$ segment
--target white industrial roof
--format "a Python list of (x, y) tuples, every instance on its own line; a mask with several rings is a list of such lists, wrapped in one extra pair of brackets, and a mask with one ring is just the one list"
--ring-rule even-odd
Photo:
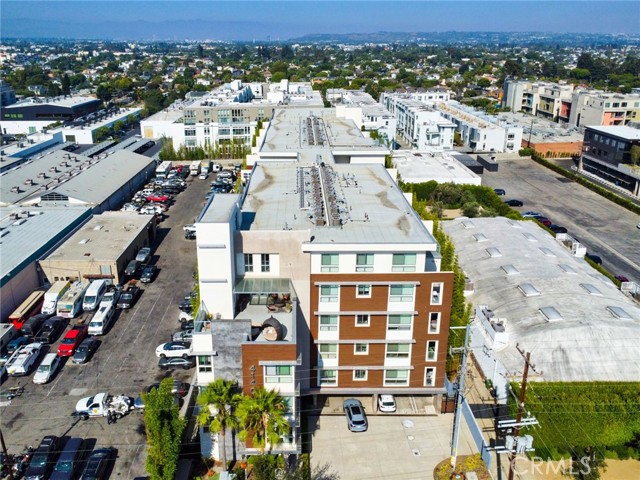
[[(640, 377), (640, 356), (637, 351), (640, 337), (640, 306), (620, 292), (614, 284), (587, 264), (585, 260), (575, 257), (549, 234), (531, 221), (518, 222), (501, 218), (476, 218), (471, 220), (456, 220), (444, 223), (444, 230), (453, 240), (461, 267), (474, 285), (476, 291), (467, 299), (475, 305), (485, 305), (492, 310), (496, 318), (504, 318), (509, 339), (507, 346), (487, 345), (494, 348), (496, 356), (510, 373), (521, 371), (523, 361), (515, 346), (530, 352), (538, 370), (543, 372), (542, 381), (637, 381)], [(501, 256), (493, 258), (486, 253), (487, 246), (501, 251)], [(473, 236), (483, 233), (489, 241), (479, 243)], [(537, 241), (532, 243), (524, 234), (534, 236)]]
[(402, 180), (409, 183), (420, 183), (434, 180), (440, 183), (448, 183), (481, 185), (481, 177), (474, 173), (447, 152), (435, 150), (431, 151), (401, 150), (397, 150), (393, 152), (393, 161)]
[(605, 134), (617, 136), (629, 140), (640, 140), (640, 129), (634, 128), (627, 126), (588, 126), (589, 129), (595, 131), (605, 133)]
[(91, 102), (97, 101), (98, 99), (94, 97), (84, 96), (61, 96), (57, 97), (51, 97), (35, 98), (31, 97), (17, 102), (11, 105), (2, 108), (9, 109), (35, 105), (51, 105), (67, 107), (72, 107)]

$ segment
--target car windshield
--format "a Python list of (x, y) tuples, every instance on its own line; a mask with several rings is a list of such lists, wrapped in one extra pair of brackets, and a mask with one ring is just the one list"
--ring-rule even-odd
[(88, 325), (91, 327), (98, 327), (102, 326), (102, 322), (100, 321), (93, 321)]
[(72, 472), (73, 470), (73, 462), (71, 461), (65, 461), (63, 462), (58, 462), (55, 467), (55, 471), (60, 472)]
[(86, 303), (94, 303), (96, 299), (96, 297), (94, 296), (85, 296), (84, 301)]
[(46, 466), (47, 462), (47, 457), (46, 453), (42, 452), (36, 452), (32, 458), (30, 462), (30, 466), (35, 467), (42, 467)]
[(76, 350), (76, 354), (78, 354), (83, 353), (87, 351), (87, 347), (85, 346), (81, 346)]
[(67, 345), (71, 345), (75, 343), (76, 341), (76, 339), (74, 338), (64, 338), (61, 343)]
[(45, 365), (40, 365), (37, 370), (37, 372), (43, 373), (47, 373), (48, 372), (50, 367)]
[(121, 295), (121, 299), (126, 301), (127, 300), (131, 300), (132, 298), (132, 294), (128, 293), (125, 293)]

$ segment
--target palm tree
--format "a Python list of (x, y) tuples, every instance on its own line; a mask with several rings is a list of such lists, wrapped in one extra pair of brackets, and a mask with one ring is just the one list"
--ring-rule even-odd
[(289, 432), (290, 426), (284, 415), (288, 409), (284, 400), (277, 391), (267, 390), (263, 387), (257, 387), (252, 395), (243, 397), (237, 408), (237, 413), (242, 429), (239, 435), (243, 441), (250, 437), (253, 444), (259, 447), (261, 455), (264, 455), (265, 447), (268, 442), (270, 452), (273, 445), (279, 443), (281, 434)]
[(236, 393), (237, 387), (235, 382), (227, 381), (220, 378), (209, 384), (198, 396), (197, 403), (202, 407), (198, 415), (198, 424), (201, 426), (208, 426), (211, 432), (221, 434), (220, 442), (222, 446), (222, 455), (223, 469), (227, 471), (226, 444), (226, 432), (227, 428), (234, 429), (238, 427), (238, 420), (235, 414), (235, 409), (242, 397), (240, 394)]

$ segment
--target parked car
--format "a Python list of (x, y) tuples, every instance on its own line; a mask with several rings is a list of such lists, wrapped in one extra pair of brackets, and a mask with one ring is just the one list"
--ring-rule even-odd
[(156, 202), (160, 202), (164, 203), (169, 201), (170, 199), (169, 195), (163, 194), (154, 194), (147, 196), (147, 201), (152, 202), (150, 201)]
[(139, 261), (134, 259), (130, 261), (125, 269), (125, 275), (130, 276), (134, 276), (138, 271), (140, 267), (140, 263)]
[(594, 263), (600, 265), (602, 264), (602, 260), (600, 256), (592, 254), (591, 254), (587, 252), (584, 257), (590, 260)]
[(191, 320), (187, 320), (181, 321), (180, 327), (182, 331), (193, 330), (194, 328), (194, 319), (189, 319)]
[(378, 407), (379, 411), (388, 413), (389, 412), (395, 412), (397, 407), (396, 408), (396, 404), (395, 399), (393, 395), (386, 394), (378, 395)]
[(177, 331), (172, 334), (172, 341), (183, 341), (190, 342), (192, 341), (193, 333), (193, 329), (189, 329), (185, 330), (181, 330)]
[(548, 218), (544, 217), (534, 217), (536, 221), (548, 228), (553, 224)]
[(201, 172), (199, 176), (199, 179), (202, 180), (206, 180), (208, 177), (208, 172)]
[(190, 354), (191, 343), (183, 341), (172, 341), (159, 345), (156, 349), (156, 357), (188, 357)]
[(158, 366), (162, 369), (181, 368), (186, 370), (194, 367), (196, 362), (194, 357), (162, 357), (159, 359)]
[(111, 285), (107, 290), (101, 299), (100, 306), (107, 305), (117, 305), (121, 291), (121, 287)]
[(631, 281), (625, 276), (623, 275), (616, 275), (614, 278), (622, 283)]
[(151, 249), (148, 247), (142, 247), (138, 252), (135, 258), (136, 261), (143, 263), (147, 263), (149, 260), (151, 256)]
[(59, 316), (55, 316), (48, 319), (44, 322), (40, 331), (35, 337), (35, 341), (45, 344), (49, 344), (54, 343), (63, 329), (65, 324), (65, 319)]
[(525, 218), (534, 218), (539, 216), (543, 216), (538, 212), (532, 211), (528, 211), (523, 213), (522, 212), (522, 217)]
[(89, 456), (86, 461), (85, 467), (80, 480), (102, 480), (106, 478), (106, 472), (110, 462), (116, 458), (117, 452), (115, 448), (102, 448), (93, 451)]
[(21, 347), (29, 343), (31, 341), (27, 337), (19, 336), (11, 340), (7, 345), (6, 349), (6, 353), (10, 356), (17, 350)]
[(61, 361), (60, 357), (54, 353), (48, 353), (44, 358), (36, 370), (33, 379), (33, 383), (38, 384), (45, 384), (50, 381), (55, 374), (60, 365)]
[(555, 224), (552, 224), (547, 227), (551, 230), (551, 231), (557, 234), (560, 233), (567, 233), (568, 231), (566, 228)]
[(100, 342), (94, 337), (88, 337), (83, 340), (81, 344), (77, 348), (72, 359), (72, 363), (77, 364), (82, 364), (87, 363), (99, 346)]
[(506, 204), (513, 207), (519, 207), (523, 206), (523, 202), (519, 200), (515, 199), (511, 199), (504, 202), (506, 203)]
[(134, 286), (129, 286), (129, 288), (121, 292), (117, 305), (117, 308), (128, 309), (132, 307), (135, 303), (141, 291), (140, 287)]
[(502, 196), (504, 196), (506, 193), (504, 189), (500, 188), (495, 188), (494, 191), (497, 195)]
[(41, 313), (31, 317), (25, 321), (20, 330), (23, 335), (28, 338), (35, 338), (39, 333), (45, 321), (51, 317), (51, 314), (45, 314)]
[(153, 281), (157, 272), (157, 267), (154, 265), (147, 265), (143, 270), (140, 280), (143, 283), (149, 283)]
[(353, 432), (363, 432), (367, 430), (368, 424), (364, 409), (360, 401), (356, 399), (345, 399), (343, 403), (343, 407), (348, 423), (349, 430)]
[(112, 395), (107, 392), (100, 392), (93, 396), (80, 399), (76, 404), (75, 410), (72, 416), (79, 416), (86, 419), (90, 417), (107, 417), (110, 411), (114, 413), (116, 418), (120, 418), (133, 409), (133, 399), (125, 395)]
[(72, 356), (77, 348), (87, 336), (88, 332), (88, 325), (74, 325), (66, 334), (62, 340), (58, 348), (58, 356)]
[(59, 439), (56, 435), (46, 435), (41, 441), (30, 460), (29, 465), (24, 474), (24, 478), (27, 479), (40, 480), (48, 478), (51, 471), (56, 462), (59, 451), (58, 447)]
[(71, 480), (75, 479), (78, 471), (83, 460), (85, 452), (83, 439), (78, 437), (71, 437), (66, 443), (64, 447), (49, 479), (52, 480)]

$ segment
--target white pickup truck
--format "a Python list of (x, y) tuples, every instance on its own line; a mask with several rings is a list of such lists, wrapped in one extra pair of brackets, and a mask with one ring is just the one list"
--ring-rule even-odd
[(35, 363), (39, 356), (42, 347), (42, 343), (32, 343), (23, 346), (16, 350), (13, 354), (7, 361), (5, 365), (9, 376), (23, 376), (28, 374), (30, 369)]
[(118, 419), (124, 416), (130, 411), (134, 409), (132, 398), (124, 395), (113, 396), (106, 392), (102, 392), (90, 397), (83, 398), (77, 402), (74, 415), (86, 419), (90, 417), (107, 417), (110, 411)]

